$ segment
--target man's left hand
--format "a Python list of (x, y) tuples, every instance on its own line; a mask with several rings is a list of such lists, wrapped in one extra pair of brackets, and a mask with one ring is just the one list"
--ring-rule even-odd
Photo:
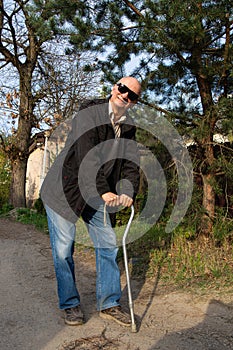
[(124, 194), (123, 194), (119, 196), (119, 201), (120, 205), (121, 205), (125, 207), (130, 207), (133, 203), (133, 199), (130, 197)]

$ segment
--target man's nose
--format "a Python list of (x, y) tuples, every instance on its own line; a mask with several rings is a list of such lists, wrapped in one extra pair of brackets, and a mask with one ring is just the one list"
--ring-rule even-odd
[(128, 100), (128, 92), (124, 92), (126, 93), (121, 93), (121, 94), (123, 98)]

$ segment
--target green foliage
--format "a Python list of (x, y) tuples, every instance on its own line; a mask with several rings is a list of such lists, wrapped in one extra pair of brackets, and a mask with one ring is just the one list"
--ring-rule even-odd
[[(210, 120), (213, 114), (223, 121), (218, 127), (220, 131), (227, 134), (231, 133), (230, 115), (232, 110), (229, 106), (229, 95), (232, 90), (232, 61), (233, 53), (227, 32), (232, 36), (232, 10), (227, 0), (219, 1), (204, 1), (200, 3), (186, 0), (181, 2), (177, 0), (155, 1), (148, 0), (144, 2), (135, 0), (131, 6), (124, 1), (99, 1), (91, 11), (91, 2), (87, 1), (85, 16), (79, 16), (79, 22), (73, 22), (78, 32), (74, 34), (76, 40), (75, 44), (79, 48), (102, 52), (107, 50), (106, 54), (98, 62), (104, 73), (107, 80), (114, 82), (126, 72), (125, 68), (127, 63), (131, 63), (131, 74), (142, 80), (144, 89), (143, 97), (162, 103), (176, 113), (175, 123), (181, 133), (193, 138), (201, 143), (210, 135)], [(212, 96), (218, 97), (213, 100)], [(84, 32), (89, 34), (83, 36)]]
[(38, 229), (45, 232), (48, 232), (47, 219), (46, 213), (42, 200), (38, 198), (35, 203), (33, 209), (25, 208), (23, 208), (17, 209), (17, 216), (16, 214), (17, 221), (21, 222), (25, 224), (31, 224), (35, 226)]
[(10, 212), (13, 208), (13, 206), (7, 203), (5, 203), (5, 205), (4, 203), (0, 209), (0, 215), (3, 216), (4, 216)]
[(11, 177), (11, 173), (10, 164), (8, 160), (6, 158), (3, 153), (0, 153), (0, 209), (4, 211), (5, 211), (9, 202), (10, 187)]
[(227, 241), (231, 244), (233, 241), (233, 222), (232, 218), (228, 218), (223, 208), (219, 208), (216, 213), (215, 221), (213, 229), (213, 236), (217, 243), (217, 244), (221, 246), (223, 242)]
[[(192, 82), (199, 66), (204, 73), (210, 77), (216, 89), (221, 88), (218, 81), (223, 71), (225, 63), (227, 68), (231, 69), (230, 61), (223, 61), (221, 57), (224, 53), (224, 38), (228, 15), (230, 21), (232, 14), (227, 1), (204, 1), (200, 4), (193, 1), (169, 1), (150, 1), (142, 2), (136, 0), (131, 8), (123, 1), (98, 1), (91, 12), (90, 2), (86, 1), (86, 10), (83, 16), (77, 16), (73, 13), (75, 19), (73, 22), (77, 27), (76, 43), (79, 47), (103, 51), (109, 45), (112, 49), (108, 54), (106, 60), (102, 59), (102, 67), (107, 77), (112, 81), (122, 75), (125, 63), (131, 60), (134, 55), (139, 56), (143, 53), (138, 65), (135, 69), (133, 74), (143, 76), (148, 88), (154, 90), (156, 86), (164, 87), (163, 94), (171, 97), (169, 90), (169, 84), (173, 91), (182, 92), (184, 85), (179, 82), (184, 79), (187, 97), (190, 92), (194, 92)], [(200, 52), (200, 60), (197, 65), (197, 59)], [(175, 103), (176, 95), (173, 100)]]
[(47, 222), (47, 218), (45, 215), (37, 213), (35, 210), (28, 209), (26, 208), (20, 208), (22, 209), (17, 209), (17, 221), (21, 222), (21, 223), (34, 225), (37, 229), (46, 232), (48, 232)]
[(42, 201), (41, 198), (39, 198), (35, 201), (34, 208), (37, 212), (38, 213), (44, 215), (46, 215), (46, 212)]

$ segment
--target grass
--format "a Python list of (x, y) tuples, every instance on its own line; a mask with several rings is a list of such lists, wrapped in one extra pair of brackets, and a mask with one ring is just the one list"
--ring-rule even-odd
[(48, 228), (46, 215), (38, 213), (34, 210), (26, 208), (18, 208), (16, 214), (16, 220), (22, 223), (27, 224), (34, 225), (36, 229), (48, 233)]
[[(181, 236), (175, 236), (168, 253), (163, 263), (161, 275), (163, 280), (181, 287), (194, 286), (205, 287), (203, 286), (217, 288), (222, 285), (227, 286), (232, 285), (233, 277), (232, 273), (233, 271), (233, 247), (226, 241), (222, 243), (221, 247), (216, 247), (215, 243), (213, 240), (200, 237), (196, 240), (191, 242), (185, 239)], [(156, 252), (151, 253), (151, 265), (150, 267), (152, 271), (156, 269), (156, 260), (154, 256)]]
[[(198, 288), (203, 290), (228, 288), (232, 288), (233, 282), (233, 244), (228, 235), (220, 239), (212, 236), (208, 238), (201, 236), (197, 236), (195, 240), (193, 232), (190, 228), (191, 234), (187, 234), (188, 230), (181, 227), (170, 235), (165, 233), (163, 223), (158, 223), (147, 232), (145, 226), (136, 225), (132, 225), (132, 232), (130, 229), (130, 241), (127, 245), (128, 258), (133, 262), (133, 267), (131, 272), (134, 278), (149, 278), (155, 276), (159, 276), (160, 284), (164, 286), (172, 286), (173, 289), (186, 288)], [(17, 209), (16, 220), (25, 224), (32, 224), (39, 230), (48, 233), (47, 220), (45, 215), (29, 209)], [(92, 247), (92, 243), (90, 239), (85, 224), (80, 219), (77, 223), (77, 231), (76, 242), (79, 250)], [(120, 242), (124, 230), (118, 227), (117, 232), (118, 241)], [(122, 260), (123, 256), (121, 247), (119, 253), (119, 260)], [(146, 232), (142, 237), (138, 236), (138, 232)]]
[(191, 240), (187, 238), (187, 230), (180, 228), (170, 236), (164, 234), (163, 226), (158, 224), (154, 227), (146, 234), (138, 240), (130, 244), (128, 250), (131, 257), (135, 256), (140, 257), (137, 262), (133, 272), (136, 276), (140, 275), (144, 278), (149, 278), (153, 276), (159, 276), (160, 284), (166, 286), (172, 286), (173, 289), (188, 288), (199, 288), (207, 290), (211, 289), (232, 288), (233, 280), (233, 246), (231, 241), (226, 238), (221, 241), (221, 243), (212, 237), (208, 238), (201, 236)]

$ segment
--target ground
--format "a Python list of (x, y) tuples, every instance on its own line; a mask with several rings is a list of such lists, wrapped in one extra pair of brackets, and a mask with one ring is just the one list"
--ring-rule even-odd
[[(89, 349), (150, 350), (154, 349), (171, 350), (227, 350), (233, 349), (233, 296), (229, 293), (218, 293), (211, 291), (206, 294), (196, 292), (167, 290), (155, 279), (151, 278), (147, 280), (131, 280), (138, 333), (133, 333), (127, 328), (122, 327), (112, 322), (101, 319), (95, 309), (95, 265), (93, 251), (87, 248), (75, 255), (77, 280), (81, 296), (83, 310), (85, 314), (86, 322), (83, 326), (71, 327), (64, 324), (63, 313), (57, 308), (56, 284), (48, 236), (29, 225), (24, 225), (11, 219), (1, 218), (0, 225), (0, 350), (54, 350)], [(124, 271), (122, 271), (123, 307), (127, 308), (127, 292)]]

